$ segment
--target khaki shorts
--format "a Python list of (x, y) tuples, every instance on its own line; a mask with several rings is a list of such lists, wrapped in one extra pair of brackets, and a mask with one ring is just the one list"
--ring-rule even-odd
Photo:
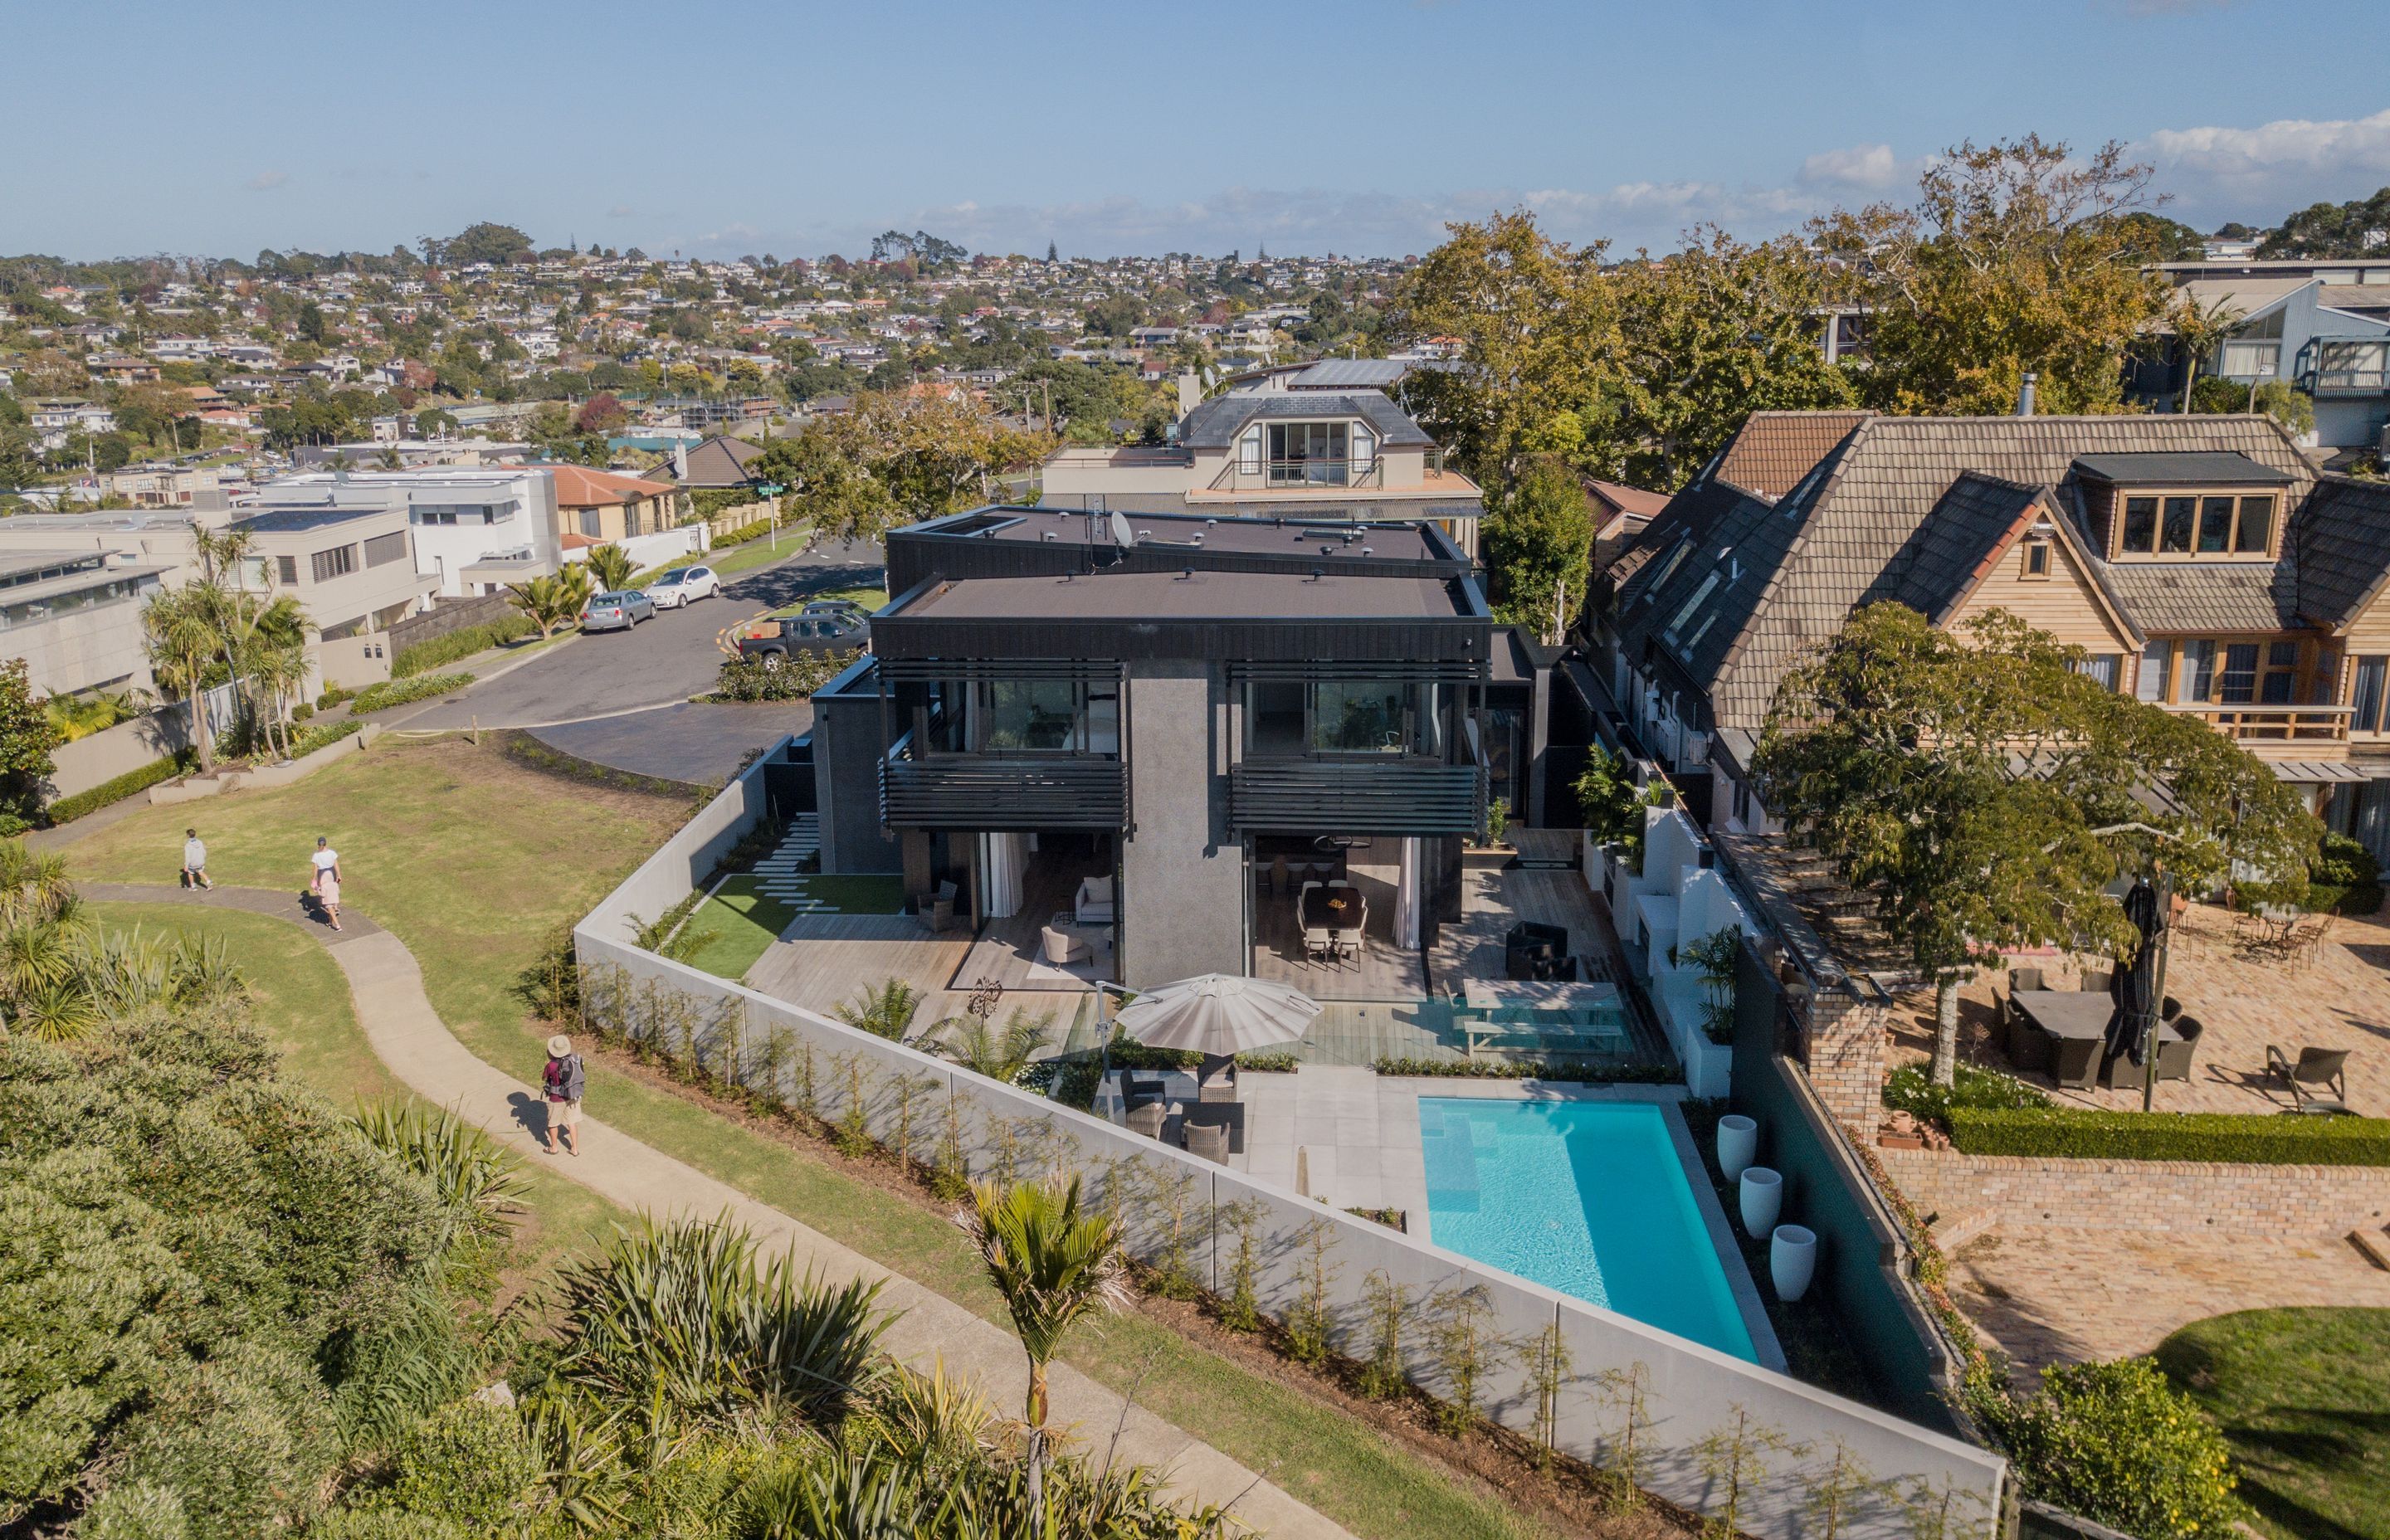
[(547, 1123), (551, 1129), (564, 1130), (577, 1128), (581, 1109), (580, 1101), (549, 1101), (546, 1104)]

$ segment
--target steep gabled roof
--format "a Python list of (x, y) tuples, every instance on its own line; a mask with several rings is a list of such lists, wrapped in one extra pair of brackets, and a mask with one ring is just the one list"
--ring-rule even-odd
[(569, 464), (558, 464), (548, 468), (554, 482), (556, 500), (559, 508), (618, 505), (627, 500), (640, 500), (674, 491), (672, 482), (648, 481), (640, 478)]
[(1356, 416), (1369, 422), (1384, 446), (1433, 447), (1435, 442), (1408, 414), (1383, 393), (1375, 391), (1304, 391), (1227, 394), (1201, 403), (1182, 419), (1178, 441), (1189, 449), (1222, 448), (1231, 444), (1246, 425), (1258, 418), (1313, 419)]
[(1754, 412), (1730, 443), (1715, 474), (1732, 484), (1771, 501), (1781, 498), (1854, 429), (1870, 414), (1858, 411)]
[(1908, 541), (1907, 549), (1893, 558), (1876, 589), (1862, 597), (1862, 603), (1891, 597), (1919, 611), (1938, 625), (1980, 582), (1987, 564), (2021, 525), (2029, 521), (2042, 502), (2045, 489), (1971, 471), (1954, 481)]
[(2284, 549), (2294, 549), (2297, 571), (2296, 612), (2308, 622), (2336, 631), (2352, 624), (2380, 594), (2390, 576), (2390, 483), (2363, 481), (2326, 475), (2289, 529)]

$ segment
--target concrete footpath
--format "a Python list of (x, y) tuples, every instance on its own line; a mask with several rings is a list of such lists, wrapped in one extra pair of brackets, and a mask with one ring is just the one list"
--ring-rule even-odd
[[(663, 1217), (731, 1215), (768, 1248), (790, 1247), (799, 1266), (840, 1283), (857, 1277), (881, 1282), (880, 1304), (899, 1315), (882, 1341), (893, 1355), (924, 1372), (936, 1363), (979, 1385), (1000, 1410), (1021, 1406), (1028, 1382), (1025, 1361), (1014, 1335), (683, 1162), (585, 1115), (588, 1153), (579, 1158), (544, 1155), (533, 1135), (537, 1091), (479, 1059), (452, 1034), (431, 1008), (416, 959), (401, 942), (352, 909), (343, 909), (343, 930), (335, 934), (293, 893), (224, 887), (195, 893), (169, 884), (81, 884), (82, 896), (95, 902), (166, 902), (244, 910), (289, 919), (325, 945), (349, 981), (358, 1019), (375, 1052), (399, 1079), (429, 1101), (456, 1108), (509, 1149), (597, 1192), (623, 1208)], [(1099, 1455), (1119, 1429), (1118, 1457), (1168, 1470), (1173, 1490), (1201, 1501), (1233, 1505), (1240, 1521), (1269, 1536), (1335, 1540), (1349, 1533), (1251, 1469), (1069, 1367), (1057, 1363), (1051, 1372), (1052, 1417)]]

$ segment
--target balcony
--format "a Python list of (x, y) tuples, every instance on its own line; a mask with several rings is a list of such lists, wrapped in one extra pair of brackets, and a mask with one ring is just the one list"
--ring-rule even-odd
[(2390, 392), (2390, 341), (2348, 341), (2317, 340), (2306, 353), (2300, 383), (2312, 394), (2379, 394)]
[(883, 760), (880, 767), (880, 817), (884, 827), (894, 828), (1043, 831), (1047, 830), (1117, 830), (1127, 826), (1127, 779), (1120, 759), (1093, 755), (940, 754), (923, 760), (903, 755)]
[(1361, 461), (1330, 457), (1242, 462), (1232, 456), (1208, 488), (1215, 493), (1263, 490), (1283, 492), (1382, 489), (1386, 481), (1382, 456)]
[(1358, 760), (1291, 758), (1251, 760), (1231, 767), (1230, 823), (1240, 833), (1338, 833), (1356, 835), (1426, 836), (1473, 833), (1483, 821), (1488, 782), (1482, 767), (1420, 759)]
[(2269, 705), (2196, 703), (2165, 705), (2165, 711), (2199, 719), (2254, 753), (2296, 754), (2329, 746), (2346, 746), (2353, 707), (2343, 705)]

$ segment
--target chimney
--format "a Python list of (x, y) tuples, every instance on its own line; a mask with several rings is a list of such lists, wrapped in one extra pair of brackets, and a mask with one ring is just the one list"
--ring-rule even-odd
[(2032, 417), (2035, 414), (2037, 374), (2028, 370), (2023, 376), (2015, 416), (2022, 417)]
[(1202, 390), (1199, 378), (1191, 369), (1180, 371), (1176, 382), (1179, 413), (1183, 417), (1200, 405), (1202, 398)]
[(675, 480), (686, 483), (688, 473), (687, 440), (675, 438), (673, 455), (673, 460)]

